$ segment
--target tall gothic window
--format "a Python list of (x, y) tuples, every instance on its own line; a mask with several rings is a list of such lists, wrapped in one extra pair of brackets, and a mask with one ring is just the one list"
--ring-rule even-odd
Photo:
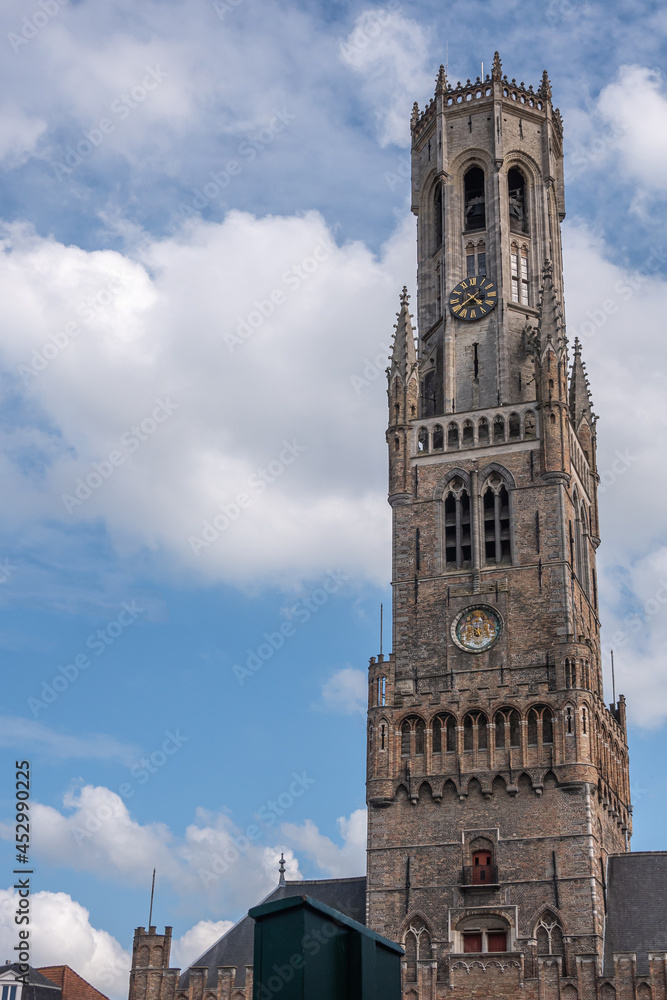
[(528, 225), (526, 199), (526, 189), (525, 180), (521, 171), (515, 168), (511, 168), (508, 173), (508, 192), (510, 227), (510, 232), (523, 233), (528, 233)]
[(465, 203), (464, 212), (464, 227), (467, 232), (486, 228), (485, 197), (485, 181), (483, 169), (475, 166), (470, 168), (465, 175), (464, 182), (464, 199)]
[(471, 712), (464, 717), (464, 751), (472, 751), (475, 747), (480, 750), (484, 750), (488, 748), (488, 729), (487, 718), (483, 713)]
[(505, 749), (509, 747), (520, 747), (520, 717), (518, 712), (514, 709), (508, 707), (499, 710), (494, 717), (495, 737), (495, 747), (498, 749)]
[(444, 503), (445, 539), (445, 561), (447, 569), (462, 569), (469, 568), (471, 564), (471, 535), (470, 512), (470, 497), (461, 479), (457, 477), (450, 484)]
[(443, 239), (443, 205), (442, 186), (439, 184), (435, 191), (434, 200), (434, 250), (436, 250), (442, 245)]
[(494, 563), (511, 563), (511, 550), (509, 504), (508, 492), (499, 475), (494, 474), (489, 480), (483, 495), (485, 558), (487, 565)]
[(443, 752), (456, 752), (456, 723), (454, 718), (450, 715), (441, 715), (434, 718), (433, 723), (433, 754), (439, 754)]
[(528, 262), (528, 250), (525, 244), (520, 247), (515, 241), (511, 245), (510, 261), (511, 265), (511, 279), (512, 301), (526, 305), (529, 305), (529, 285)]

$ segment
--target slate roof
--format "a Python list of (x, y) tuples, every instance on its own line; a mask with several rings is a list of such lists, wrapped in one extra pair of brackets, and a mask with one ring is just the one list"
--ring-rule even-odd
[[(295, 896), (307, 895), (339, 911), (362, 924), (366, 924), (366, 877), (341, 879), (287, 881), (284, 886), (278, 886), (261, 902), (264, 903)], [(245, 967), (253, 964), (254, 938), (254, 920), (246, 915), (209, 949), (193, 963), (191, 967), (208, 967), (208, 986), (214, 988), (217, 983), (217, 970), (219, 966), (235, 966), (237, 970), (236, 986), (245, 985)], [(189, 979), (189, 968), (180, 976), (179, 989), (187, 989)]]
[(667, 922), (664, 917), (667, 912), (667, 852), (637, 852), (618, 855), (611, 855), (608, 860), (607, 877), (607, 914), (604, 955), (604, 976), (613, 976), (613, 953), (636, 953), (637, 962), (636, 969), (637, 975), (648, 975), (648, 952), (667, 952)]
[[(20, 992), (24, 1000), (60, 1000), (61, 994), (60, 987), (36, 969), (30, 966), (28, 976), (28, 985)], [(17, 962), (0, 966), (0, 977), (3, 984), (11, 982), (20, 976), (20, 968)], [(14, 973), (12, 977), (7, 976), (8, 972)]]

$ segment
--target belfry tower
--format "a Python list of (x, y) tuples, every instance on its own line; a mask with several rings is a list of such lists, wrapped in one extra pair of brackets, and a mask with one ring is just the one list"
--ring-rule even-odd
[(418, 220), (418, 342), (416, 346), (406, 288), (401, 297), (389, 374), (389, 500), (393, 514), (393, 653), (371, 659), (368, 740), (369, 847), (367, 897), (369, 927), (405, 945), (404, 997), (522, 997), (595, 996), (603, 946), (606, 856), (628, 851), (631, 822), (624, 699), (604, 705), (595, 556), (599, 542), (595, 420), (579, 344), (568, 345), (564, 317), (560, 223), (564, 217), (562, 125), (546, 72), (537, 90), (503, 76), (497, 52), (491, 76), (451, 87), (441, 66), (434, 97), (423, 112), (415, 105), (412, 117), (412, 206)]

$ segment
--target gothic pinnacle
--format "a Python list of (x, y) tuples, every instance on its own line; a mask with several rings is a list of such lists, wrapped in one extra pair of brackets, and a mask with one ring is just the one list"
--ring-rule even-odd
[(586, 370), (581, 355), (581, 344), (577, 336), (574, 342), (574, 354), (573, 363), (570, 375), (569, 394), (569, 406), (572, 421), (576, 429), (583, 415), (589, 418), (589, 423), (593, 424), (590, 387)]
[(539, 95), (546, 99), (551, 99), (552, 94), (550, 81), (548, 75), (546, 68), (543, 73), (540, 87), (538, 91)]
[(400, 296), (400, 309), (394, 335), (391, 358), (391, 375), (398, 374), (406, 384), (416, 368), (416, 351), (409, 307), (409, 298), (407, 286), (404, 286)]
[(494, 57), (492, 67), (492, 79), (497, 81), (501, 81), (502, 71), (502, 65), (498, 50), (494, 53)]
[(444, 94), (447, 89), (447, 81), (444, 64), (440, 64), (438, 75), (436, 81), (436, 94)]

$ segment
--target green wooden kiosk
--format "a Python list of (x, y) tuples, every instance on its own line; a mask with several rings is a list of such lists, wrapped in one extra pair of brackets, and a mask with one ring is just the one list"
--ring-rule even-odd
[(400, 1000), (401, 992), (400, 962), (404, 952), (399, 945), (375, 933), (356, 921), (304, 894), (271, 902), (250, 909), (249, 914), (255, 921), (253, 991), (253, 1000)]

